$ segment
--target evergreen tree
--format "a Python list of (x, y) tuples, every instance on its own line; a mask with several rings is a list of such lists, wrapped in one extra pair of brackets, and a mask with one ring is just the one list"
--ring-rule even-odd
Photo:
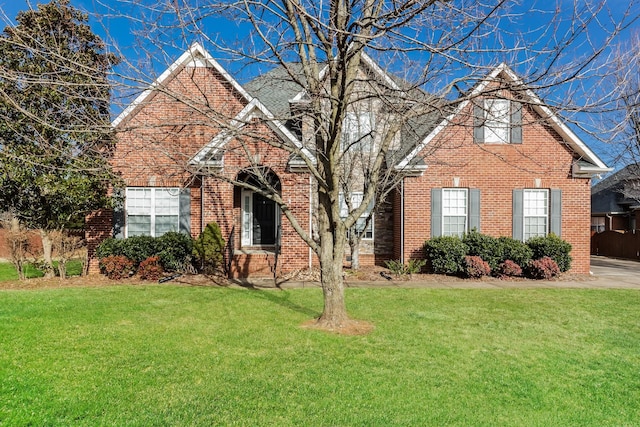
[(88, 212), (104, 206), (108, 203), (107, 191), (112, 178), (108, 164), (108, 157), (114, 141), (109, 116), (110, 88), (106, 73), (119, 61), (116, 56), (105, 51), (105, 44), (88, 26), (88, 16), (69, 5), (69, 0), (53, 0), (34, 9), (21, 12), (16, 16), (16, 26), (8, 26), (0, 36), (0, 206), (14, 215), (27, 227), (41, 230), (47, 275), (53, 275), (49, 232), (80, 224)]

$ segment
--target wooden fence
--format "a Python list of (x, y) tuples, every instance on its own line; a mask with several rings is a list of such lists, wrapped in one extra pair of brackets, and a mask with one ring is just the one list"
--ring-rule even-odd
[(591, 239), (591, 255), (599, 255), (625, 259), (640, 260), (640, 230), (633, 230), (631, 231), (606, 231), (598, 233), (593, 232)]

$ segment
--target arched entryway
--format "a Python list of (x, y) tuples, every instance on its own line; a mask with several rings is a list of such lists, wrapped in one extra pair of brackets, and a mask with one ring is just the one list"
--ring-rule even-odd
[[(280, 208), (275, 202), (260, 191), (238, 185), (235, 190), (240, 193), (241, 215), (240, 227), (241, 247), (248, 248), (276, 249), (279, 245), (280, 235)], [(281, 194), (281, 184), (279, 179), (273, 171), (265, 167), (241, 171), (238, 175), (238, 182), (242, 182), (251, 187), (262, 190), (268, 194), (274, 192)]]

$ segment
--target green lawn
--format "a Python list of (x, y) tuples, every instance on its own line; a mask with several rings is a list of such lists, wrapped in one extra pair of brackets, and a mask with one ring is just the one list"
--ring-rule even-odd
[[(18, 280), (18, 275), (14, 266), (8, 262), (0, 262), (0, 281)], [(82, 260), (70, 260), (67, 264), (67, 276), (77, 276), (81, 274), (82, 270)], [(35, 267), (32, 263), (28, 263), (25, 269), (25, 274), (27, 278), (36, 278), (43, 277), (44, 273)], [(57, 269), (57, 262), (54, 263)]]
[(615, 426), (640, 425), (640, 292), (620, 290), (549, 290), (348, 289), (348, 307), (353, 317), (372, 321), (377, 328), (368, 336), (341, 336), (300, 328), (301, 323), (319, 314), (322, 302), (320, 289), (252, 291), (244, 289), (154, 285), (0, 292), (0, 425), (94, 425), (389, 426), (455, 425), (466, 426)]

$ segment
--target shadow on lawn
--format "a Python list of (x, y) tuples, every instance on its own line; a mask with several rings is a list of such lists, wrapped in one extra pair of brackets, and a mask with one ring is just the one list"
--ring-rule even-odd
[(280, 289), (280, 291), (275, 293), (273, 289), (266, 289), (254, 286), (250, 284), (245, 284), (241, 286), (252, 291), (251, 294), (275, 304), (279, 305), (285, 308), (317, 319), (322, 313), (307, 307), (302, 306), (290, 300), (291, 293), (288, 291)]

